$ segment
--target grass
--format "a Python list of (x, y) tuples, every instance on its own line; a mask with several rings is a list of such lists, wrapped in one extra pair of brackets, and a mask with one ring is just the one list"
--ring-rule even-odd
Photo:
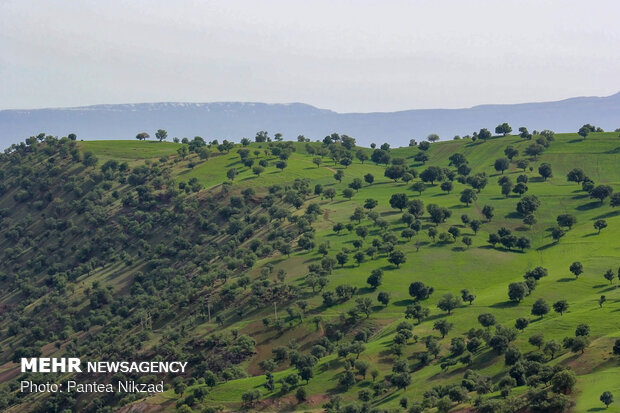
[[(389, 230), (399, 235), (404, 226), (400, 220), (401, 213), (389, 207), (389, 197), (396, 192), (406, 193), (410, 199), (421, 198), (425, 204), (434, 203), (452, 210), (452, 217), (438, 228), (441, 233), (454, 224), (475, 240), (469, 249), (460, 242), (435, 243), (425, 234), (430, 224), (423, 219), (424, 229), (410, 243), (401, 238), (395, 248), (406, 252), (407, 262), (395, 269), (382, 254), (359, 265), (350, 262), (332, 273), (327, 291), (345, 283), (360, 287), (360, 296), (369, 296), (377, 307), (368, 322), (380, 327), (360, 357), (369, 361), (384, 375), (391, 373), (392, 356), (388, 353), (395, 326), (403, 317), (405, 306), (411, 302), (407, 288), (412, 281), (421, 281), (435, 288), (435, 293), (423, 304), (431, 309), (431, 317), (413, 329), (419, 337), (438, 333), (432, 330), (433, 321), (447, 317), (456, 327), (442, 341), (442, 356), (447, 354), (451, 338), (461, 336), (470, 328), (478, 326), (477, 315), (492, 312), (500, 324), (512, 326), (517, 318), (526, 317), (532, 322), (514, 343), (526, 354), (535, 350), (526, 340), (534, 333), (543, 333), (546, 339), (559, 340), (572, 334), (579, 323), (591, 325), (593, 340), (608, 338), (601, 349), (594, 345), (575, 360), (585, 360), (576, 370), (579, 377), (575, 399), (577, 412), (593, 411), (604, 406), (598, 399), (603, 390), (610, 390), (620, 399), (619, 362), (607, 356), (608, 362), (600, 363), (588, 353), (609, 352), (612, 337), (620, 337), (618, 318), (620, 295), (617, 279), (611, 284), (602, 277), (606, 269), (620, 266), (620, 246), (617, 235), (620, 219), (619, 211), (589, 199), (577, 184), (566, 182), (566, 172), (578, 166), (598, 184), (607, 184), (620, 191), (620, 141), (615, 133), (592, 133), (585, 141), (575, 134), (560, 134), (539, 159), (530, 161), (533, 171), (518, 171), (514, 165), (503, 174), (515, 180), (520, 173), (528, 176), (529, 193), (539, 197), (543, 205), (536, 214), (538, 221), (531, 229), (523, 225), (515, 210), (518, 196), (503, 197), (496, 182), (500, 176), (493, 168), (494, 160), (502, 156), (505, 146), (512, 145), (522, 153), (530, 143), (515, 136), (493, 139), (487, 142), (451, 141), (432, 144), (427, 165), (418, 165), (412, 159), (418, 148), (397, 148), (392, 150), (392, 157), (403, 157), (419, 171), (430, 165), (448, 167), (448, 157), (455, 152), (464, 153), (473, 169), (472, 173), (485, 172), (490, 175), (488, 185), (468, 208), (459, 202), (459, 193), (467, 187), (455, 182), (453, 192), (447, 195), (436, 185), (427, 187), (421, 196), (411, 190), (410, 185), (383, 178), (384, 167), (357, 161), (345, 169), (342, 184), (333, 179), (334, 170), (342, 168), (326, 158), (318, 168), (299, 143), (283, 172), (273, 167), (274, 159), (263, 154), (264, 144), (252, 144), (250, 149), (259, 151), (256, 160), (265, 159), (271, 164), (259, 178), (241, 163), (235, 151), (219, 154), (188, 168), (189, 160), (178, 160), (173, 175), (178, 182), (196, 178), (208, 189), (225, 182), (227, 169), (237, 168), (239, 173), (234, 182), (235, 190), (252, 187), (261, 192), (269, 185), (287, 185), (297, 178), (337, 189), (338, 195), (333, 202), (313, 195), (308, 202), (318, 202), (324, 212), (316, 224), (316, 244), (329, 241), (331, 257), (344, 247), (352, 250), (356, 232), (335, 234), (331, 229), (335, 222), (347, 222), (355, 207), (362, 206), (366, 197), (378, 200), (377, 212), (390, 223)], [(251, 365), (270, 357), (272, 348), (293, 338), (307, 350), (320, 334), (306, 334), (315, 328), (308, 319), (279, 336), (273, 331), (262, 332), (260, 321), (274, 309), (249, 314), (237, 327), (255, 334), (258, 352)], [(176, 154), (177, 144), (127, 141), (81, 142), (83, 150), (91, 150), (103, 159), (116, 158), (134, 161)], [(413, 372), (413, 385), (406, 390), (387, 394), (374, 400), (374, 404), (385, 408), (397, 406), (401, 395), (419, 399), (426, 390), (438, 384), (459, 382), (466, 368), (459, 364), (442, 371), (437, 362)], [(207, 397), (208, 402), (238, 407), (241, 394), (249, 388), (259, 388), (266, 398), (277, 397), (260, 387), (265, 380), (262, 375), (227, 382), (214, 387)], [(337, 378), (343, 369), (333, 355), (322, 359), (314, 369), (315, 377), (305, 386), (310, 395), (329, 395), (337, 392)], [(297, 251), (288, 259), (277, 256), (269, 260), (288, 273), (287, 281), (303, 287), (308, 264), (321, 258), (318, 253)], [(507, 288), (509, 283), (522, 280), (524, 271), (541, 265), (550, 271), (532, 294), (517, 305), (508, 301)], [(531, 238), (532, 248), (524, 252), (491, 248), (486, 239), (501, 227), (507, 227), (517, 235)], [(475, 354), (472, 368), (497, 380), (506, 373), (503, 357), (494, 355), (487, 347)], [(478, 296), (472, 305), (463, 305), (448, 316), (436, 307), (438, 299), (445, 293), (459, 294), (464, 287)], [(569, 301), (570, 310), (562, 316), (553, 312), (540, 319), (530, 315), (531, 303), (542, 297), (550, 304), (561, 299)], [(336, 318), (354, 305), (354, 300), (324, 309), (320, 295), (308, 298), (312, 312), (326, 320)], [(555, 217), (562, 213), (574, 214), (579, 222), (556, 244), (547, 230), (556, 224)], [(461, 224), (460, 214), (483, 220), (480, 210), (487, 204), (495, 206), (495, 217), (476, 234)], [(362, 187), (350, 201), (342, 197), (342, 190), (354, 179), (367, 173), (375, 175), (375, 183)], [(366, 279), (375, 267), (384, 269), (383, 283), (375, 292), (367, 288)], [(537, 169), (542, 162), (551, 163), (554, 176), (546, 181), (539, 179)], [(370, 385), (367, 379), (352, 387), (342, 396), (349, 401), (355, 400), (358, 390)], [(423, 344), (408, 344), (404, 357), (413, 365), (415, 352), (423, 351)], [(578, 280), (567, 269), (573, 261), (582, 261), (585, 270)], [(390, 291), (391, 299), (389, 306), (379, 307), (375, 297), (379, 291)], [(381, 232), (366, 219), (360, 224), (370, 229), (365, 246)], [(594, 220), (605, 218), (610, 226), (597, 235), (592, 225)], [(574, 355), (564, 353), (555, 362), (572, 366)], [(608, 302), (600, 309), (597, 300), (604, 293)], [(294, 370), (283, 369), (276, 374), (276, 380)], [(424, 244), (417, 253), (413, 242), (417, 240)], [(205, 335), (214, 330), (216, 326), (206, 326)], [(261, 332), (252, 331), (251, 326), (260, 326)]]

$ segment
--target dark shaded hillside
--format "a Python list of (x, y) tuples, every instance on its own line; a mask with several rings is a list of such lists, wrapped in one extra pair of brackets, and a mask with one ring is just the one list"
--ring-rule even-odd
[(620, 127), (620, 93), (607, 97), (582, 97), (553, 102), (477, 106), (465, 109), (441, 109), (413, 110), (385, 113), (338, 113), (299, 103), (289, 104), (242, 103), (234, 102), (212, 103), (156, 103), (105, 105), (71, 108), (0, 111), (0, 142), (4, 147), (44, 130), (61, 136), (73, 131), (82, 139), (127, 139), (144, 130), (151, 132), (159, 128), (168, 129), (170, 136), (186, 137), (201, 136), (208, 140), (215, 138), (238, 140), (243, 137), (251, 138), (259, 130), (266, 130), (272, 133), (280, 132), (288, 139), (293, 139), (302, 134), (312, 139), (320, 139), (335, 131), (356, 137), (360, 144), (368, 145), (372, 142), (390, 141), (393, 146), (406, 146), (411, 138), (421, 139), (434, 132), (449, 140), (455, 135), (467, 135), (483, 126), (491, 130), (504, 121), (516, 127), (526, 126), (531, 130), (551, 129), (562, 132), (577, 131), (582, 124), (591, 123), (610, 131)]

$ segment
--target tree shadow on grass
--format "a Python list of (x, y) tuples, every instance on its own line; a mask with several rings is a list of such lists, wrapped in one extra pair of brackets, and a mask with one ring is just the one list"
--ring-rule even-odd
[(381, 399), (376, 399), (375, 402), (377, 402), (379, 404), (386, 403), (390, 401), (391, 401), (397, 397), (398, 397), (398, 391), (400, 390), (396, 390), (391, 394), (389, 394), (385, 397)]
[(542, 251), (547, 249), (551, 247), (556, 245), (557, 244), (556, 242), (552, 242), (552, 243), (547, 244), (536, 249), (538, 251)]
[(592, 201), (594, 202), (589, 202), (589, 203), (577, 206), (576, 209), (580, 211), (585, 211), (593, 209), (601, 206), (602, 205), (601, 203), (597, 201)]
[(595, 408), (591, 408), (586, 411), (591, 412), (596, 412), (601, 411), (605, 411), (608, 409), (601, 407), (593, 407)]
[(451, 209), (465, 209), (469, 207), (468, 205), (467, 205), (458, 204), (454, 205), (448, 208)]
[(368, 294), (373, 292), (376, 291), (376, 290), (369, 287), (362, 287), (357, 289), (357, 295)]
[(504, 302), (499, 302), (491, 305), (488, 307), (495, 308), (503, 309), (508, 308), (513, 308), (518, 306), (519, 304), (519, 302), (511, 301), (502, 301)]
[(574, 278), (565, 277), (560, 279), (559, 279), (555, 282), (569, 282), (577, 280)]
[(598, 235), (600, 235), (596, 232), (592, 233), (590, 233), (582, 236), (583, 238), (590, 237)]
[(601, 219), (610, 218), (620, 214), (620, 210), (613, 210), (615, 211), (611, 211), (592, 218), (592, 220), (596, 220)]
[(518, 219), (522, 217), (518, 212), (514, 211), (509, 213), (504, 216), (505, 218), (514, 219)]
[(588, 196), (587, 192), (586, 194), (574, 195), (576, 196), (571, 197), (571, 199), (583, 199), (588, 197)]
[(415, 302), (411, 299), (403, 299), (405, 300), (401, 300), (392, 302), (392, 305), (400, 307), (403, 307), (414, 303)]

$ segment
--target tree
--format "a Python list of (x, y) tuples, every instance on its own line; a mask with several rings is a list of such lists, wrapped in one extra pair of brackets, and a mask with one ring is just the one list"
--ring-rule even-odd
[(590, 193), (590, 198), (594, 198), (599, 199), (600, 203), (602, 204), (606, 198), (612, 195), (613, 191), (612, 187), (607, 185), (599, 185), (592, 189)]
[(510, 366), (514, 365), (522, 359), (522, 355), (518, 348), (517, 347), (513, 345), (514, 346), (510, 346), (506, 349), (505, 356), (505, 365)]
[(473, 241), (471, 237), (467, 236), (464, 236), (462, 239), (463, 244), (465, 244), (468, 249), (471, 245), (472, 245)]
[(610, 391), (606, 391), (602, 393), (600, 397), (600, 401), (604, 403), (606, 406), (607, 409), (611, 403), (612, 404), (614, 402), (614, 398), (612, 393)]
[(95, 167), (98, 162), (98, 159), (93, 152), (89, 151), (85, 151), (84, 154), (83, 162), (86, 167), (91, 167), (89, 166)]
[(554, 355), (560, 351), (561, 351), (561, 345), (557, 342), (554, 340), (549, 340), (545, 345), (544, 350), (543, 350), (545, 354), (550, 354), (550, 355), (552, 359), (556, 356)]
[(354, 372), (350, 370), (345, 370), (341, 375), (338, 381), (339, 385), (347, 389), (351, 386), (355, 384), (355, 376)]
[(419, 192), (419, 196), (426, 188), (426, 185), (422, 182), (415, 182), (411, 187), (412, 190)]
[(391, 159), (391, 155), (386, 151), (382, 149), (375, 149), (371, 155), (371, 160), (376, 164), (383, 164), (387, 165)]
[(459, 228), (455, 226), (451, 226), (448, 230), (448, 232), (453, 238), (455, 242), (456, 240), (456, 239), (459, 235), (460, 237), (460, 230)]
[(554, 392), (559, 393), (567, 394), (571, 392), (575, 385), (577, 381), (575, 374), (572, 370), (566, 369), (559, 372), (554, 375), (551, 381), (552, 388)]
[(504, 122), (496, 127), (495, 129), (495, 133), (498, 134), (503, 134), (504, 137), (512, 131), (512, 129), (508, 123)]
[(364, 177), (365, 182), (369, 184), (370, 186), (374, 181), (374, 176), (372, 174), (368, 173), (369, 174), (365, 174)]
[(405, 172), (404, 166), (400, 165), (393, 165), (387, 168), (386, 168), (384, 172), (384, 176), (397, 182), (400, 178), (402, 178)]
[(374, 199), (370, 198), (365, 200), (364, 207), (365, 208), (369, 210), (371, 210), (375, 208), (378, 204), (378, 201)]
[(601, 230), (607, 227), (607, 223), (604, 219), (600, 219), (596, 221), (595, 221), (593, 225), (595, 229), (599, 230), (598, 231), (598, 234), (600, 234)]
[(477, 220), (472, 220), (469, 224), (470, 227), (474, 232), (476, 235), (482, 225), (481, 221)]
[(369, 157), (367, 153), (364, 150), (360, 149), (356, 152), (356, 158), (361, 161), (362, 165), (367, 159), (368, 161)]
[(427, 136), (427, 140), (430, 142), (435, 142), (439, 140), (441, 138), (438, 135), (433, 133), (434, 134), (430, 134)]
[(468, 289), (462, 289), (461, 292), (461, 297), (463, 301), (465, 301), (469, 302), (470, 306), (472, 304), (476, 297), (476, 295), (471, 293)]
[(428, 317), (430, 313), (429, 309), (421, 306), (420, 304), (411, 305), (407, 306), (405, 313), (405, 317), (409, 319), (409, 318), (413, 318), (417, 319), (419, 325), (423, 319)]
[(551, 165), (547, 163), (542, 163), (544, 164), (541, 164), (538, 170), (538, 171), (541, 176), (546, 181), (548, 177), (549, 178), (553, 176), (552, 174), (552, 170)]
[(264, 168), (260, 166), (254, 166), (252, 170), (255, 175), (260, 176), (260, 174), (264, 172)]
[(279, 160), (281, 161), (276, 162), (275, 167), (276, 165), (276, 168), (281, 170), (282, 171), (287, 167), (287, 163), (283, 160)]
[(502, 173), (509, 168), (509, 160), (506, 158), (500, 158), (495, 161), (494, 166), (495, 170)]
[(527, 159), (519, 159), (517, 162), (517, 168), (522, 169), (524, 173), (530, 163)]
[(568, 214), (562, 214), (557, 216), (556, 220), (559, 226), (562, 227), (567, 227), (572, 230), (572, 226), (576, 224), (577, 223), (577, 219), (574, 215)]
[(417, 281), (410, 284), (409, 289), (409, 295), (417, 301), (427, 299), (434, 291), (434, 287), (426, 286), (423, 282)]
[(566, 300), (561, 300), (559, 301), (558, 301), (553, 304), (553, 308), (555, 312), (560, 313), (561, 316), (562, 314), (568, 310), (569, 306)]
[(348, 188), (345, 188), (343, 191), (343, 196), (348, 199), (351, 199), (355, 194), (355, 193), (352, 189)]
[(510, 145), (505, 148), (504, 153), (509, 160), (512, 161), (514, 157), (518, 156), (519, 152), (518, 150), (513, 147), (513, 146)]
[(342, 268), (348, 262), (349, 258), (348, 254), (342, 251), (336, 254), (336, 259), (338, 263)]
[(521, 331), (522, 331), (529, 325), (529, 321), (525, 318), (521, 318), (523, 317), (519, 318), (515, 321), (515, 328), (516, 328)]
[(612, 283), (615, 277), (613, 271), (610, 269), (608, 269), (604, 274), (604, 278), (610, 282), (610, 284)]
[(146, 132), (141, 132), (136, 135), (136, 139), (141, 140), (145, 140), (149, 138), (151, 136)]
[(372, 300), (367, 297), (363, 297), (365, 298), (360, 298), (356, 299), (356, 308), (355, 306), (356, 311), (360, 312), (365, 314), (367, 319), (369, 317), (372, 310)]
[(487, 220), (487, 221), (491, 221), (494, 215), (494, 207), (490, 205), (484, 205), (481, 211), (483, 215)]
[(492, 326), (496, 324), (496, 319), (494, 315), (490, 313), (483, 313), (478, 316), (478, 322), (484, 327), (488, 329)]
[(522, 182), (518, 182), (512, 190), (512, 192), (517, 194), (520, 196), (521, 196), (528, 191), (528, 188), (526, 184)]
[(408, 199), (406, 194), (402, 193), (395, 193), (397, 194), (392, 194), (392, 195), (389, 201), (391, 207), (395, 209), (400, 209), (400, 211), (407, 207), (408, 203)]
[(379, 291), (377, 298), (378, 301), (385, 306), (387, 306), (389, 302), (390, 298), (390, 294), (387, 292), (382, 292), (384, 291), (380, 292)]
[(529, 288), (525, 282), (516, 282), (514, 283), (510, 283), (508, 287), (508, 295), (510, 300), (519, 302), (529, 294)]
[(571, 182), (575, 182), (579, 184), (584, 181), (585, 181), (587, 177), (586, 176), (583, 170), (579, 168), (573, 168), (567, 175), (567, 181)]
[(601, 307), (602, 309), (602, 305), (606, 302), (606, 297), (605, 295), (601, 295), (598, 301), (600, 309)]
[(232, 181), (234, 181), (235, 178), (238, 174), (238, 172), (236, 168), (232, 168), (227, 171), (227, 177)]
[(533, 143), (528, 146), (525, 150), (525, 154), (532, 157), (536, 159), (544, 150), (544, 148), (541, 144)]
[(323, 193), (325, 196), (326, 197), (333, 201), (336, 195), (336, 190), (333, 188), (326, 188)]
[(320, 167), (320, 166), (322, 162), (322, 158), (320, 157), (314, 157), (312, 162), (318, 167), (316, 168)]
[(365, 214), (364, 209), (360, 207), (356, 207), (353, 213), (350, 217), (351, 220), (360, 223), (363, 218), (364, 220)]
[(462, 301), (460, 297), (453, 296), (450, 292), (441, 297), (437, 305), (438, 308), (451, 314), (451, 311), (461, 305)]
[(613, 193), (611, 196), (610, 202), (610, 206), (616, 208), (614, 207), (620, 206), (620, 192), (616, 193)]
[(295, 396), (299, 403), (300, 403), (306, 400), (307, 398), (307, 392), (305, 388), (306, 387), (299, 387), (296, 392)]
[(357, 262), (358, 266), (365, 261), (365, 255), (363, 252), (359, 251), (360, 252), (355, 253), (353, 257), (356, 262)]
[(513, 186), (512, 182), (508, 181), (501, 185), (501, 193), (507, 198), (510, 194), (513, 188)]
[(441, 189), (442, 190), (448, 193), (452, 192), (453, 186), (452, 182), (448, 181), (446, 181), (442, 183), (440, 187)]
[(396, 265), (398, 269), (401, 263), (402, 264), (406, 262), (406, 258), (405, 254), (401, 251), (397, 250), (391, 251), (388, 257), (388, 262), (392, 263), (392, 264)]
[(552, 227), (551, 233), (552, 237), (556, 243), (565, 235), (565, 231), (563, 230), (559, 227), (554, 227), (553, 229)]
[(491, 138), (492, 136), (491, 132), (487, 129), (486, 128), (482, 128), (478, 133), (478, 138), (483, 141), (485, 141)]
[(337, 170), (335, 174), (333, 176), (336, 181), (341, 182), (344, 176), (344, 172), (341, 170)]
[(540, 207), (541, 203), (539, 199), (534, 195), (527, 195), (522, 198), (517, 204), (516, 210), (524, 217), (528, 215), (532, 214)]
[(471, 189), (466, 189), (461, 193), (460, 200), (460, 201), (464, 203), (468, 206), (471, 203), (477, 199), (477, 195), (475, 191)]
[(451, 323), (446, 320), (440, 320), (436, 322), (435, 321), (433, 328), (435, 330), (439, 331), (442, 336), (443, 339), (453, 327), (453, 323)]
[(372, 270), (370, 275), (367, 279), (367, 283), (373, 288), (375, 289), (379, 286), (380, 286), (382, 281), (383, 271), (380, 269), (376, 269)]
[(429, 156), (424, 152), (419, 152), (414, 156), (414, 160), (417, 162), (422, 162), (424, 165), (425, 163), (425, 162), (429, 160)]
[(580, 277), (578, 276), (583, 273), (583, 265), (579, 262), (573, 262), (569, 268), (569, 269), (575, 276), (576, 278)]
[(424, 182), (429, 182), (433, 185), (435, 181), (442, 181), (444, 178), (444, 174), (442, 168), (435, 166), (430, 166), (420, 173), (420, 179)]
[(160, 129), (159, 128), (155, 134), (155, 137), (161, 142), (165, 140), (166, 140), (167, 136), (168, 135), (166, 130)]
[(587, 125), (583, 125), (578, 131), (578, 135), (579, 135), (585, 140), (588, 135), (591, 131), (591, 128)]
[(536, 316), (540, 316), (540, 318), (543, 318), (545, 314), (549, 313), (549, 307), (545, 300), (541, 298), (536, 301), (533, 305), (531, 310), (531, 314)]

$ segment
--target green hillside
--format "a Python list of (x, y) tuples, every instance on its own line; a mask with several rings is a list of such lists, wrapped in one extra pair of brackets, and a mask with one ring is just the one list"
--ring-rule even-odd
[[(536, 134), (528, 140), (512, 135), (473, 140), (468, 138), (401, 148), (361, 148), (344, 135), (318, 142), (218, 142), (78, 141), (41, 136), (7, 149), (0, 159), (0, 409), (11, 411), (122, 411), (230, 411), (455, 412), (596, 411), (606, 407), (599, 398), (607, 390), (620, 399), (620, 236), (620, 141), (617, 133), (592, 132), (585, 139), (576, 134)], [(21, 394), (19, 380), (50, 380), (50, 375), (21, 374), (15, 361), (40, 355), (48, 357), (78, 356), (91, 360), (185, 360), (191, 369), (183, 376), (125, 376), (148, 383), (165, 380), (166, 392), (150, 396), (131, 394)], [(371, 285), (369, 275), (381, 280)]]

